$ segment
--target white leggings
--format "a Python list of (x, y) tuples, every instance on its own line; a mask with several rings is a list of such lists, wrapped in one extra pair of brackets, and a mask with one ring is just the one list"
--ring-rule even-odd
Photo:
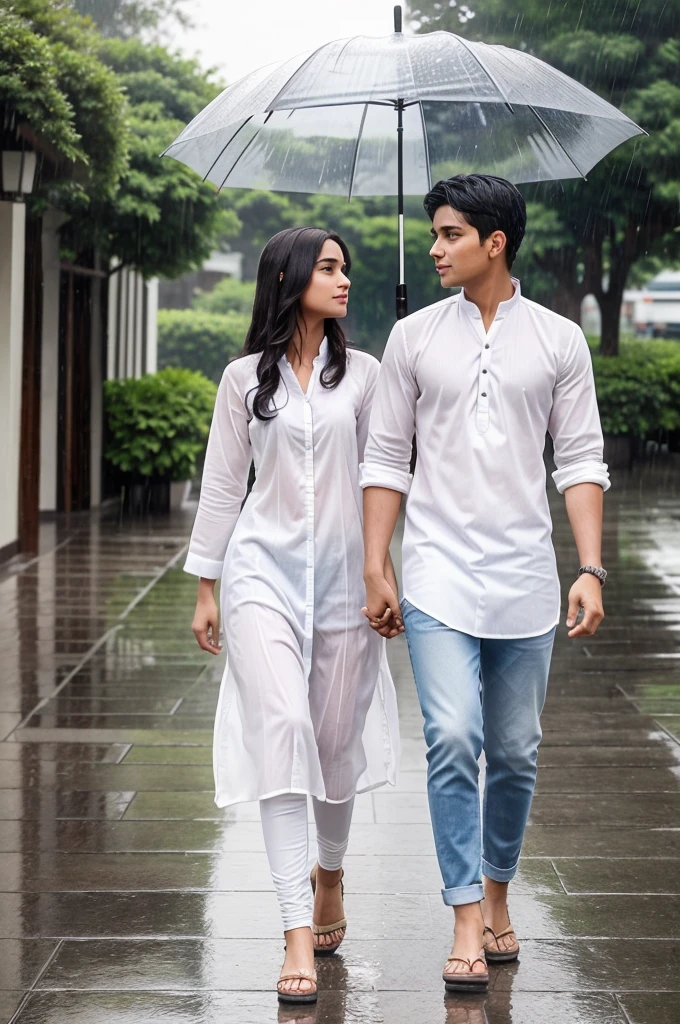
[[(313, 899), (309, 875), (309, 853), (307, 795), (287, 793), (259, 801), (265, 845), (271, 872), (281, 911), (284, 930), (312, 926)], [(338, 870), (341, 866), (348, 842), (354, 799), (341, 803), (330, 803), (313, 798), (314, 814), (316, 822), (319, 866), (327, 870)]]

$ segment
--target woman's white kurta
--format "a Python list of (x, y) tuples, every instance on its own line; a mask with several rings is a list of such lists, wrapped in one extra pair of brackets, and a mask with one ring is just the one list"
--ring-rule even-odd
[[(305, 394), (286, 358), (280, 362), (281, 382), (276, 395), (277, 416), (265, 423), (252, 416), (252, 393), (257, 386), (258, 354), (238, 359), (226, 368), (219, 388), (207, 450), (199, 506), (185, 566), (186, 571), (206, 578), (221, 579), (221, 611), (227, 658), (217, 711), (214, 741), (215, 800), (219, 806), (297, 791), (336, 803), (395, 779), (399, 748), (396, 696), (387, 664), (384, 639), (371, 630), (364, 616), (362, 505), (359, 477), (379, 363), (361, 350), (348, 353), (347, 373), (336, 389), (323, 388), (319, 378), (329, 352), (325, 339)], [(242, 509), (251, 459), (255, 464), (256, 481)]]

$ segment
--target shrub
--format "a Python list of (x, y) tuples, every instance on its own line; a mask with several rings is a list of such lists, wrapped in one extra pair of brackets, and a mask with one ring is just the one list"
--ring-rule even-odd
[(152, 477), (179, 481), (193, 478), (198, 457), (202, 454), (207, 440), (216, 394), (215, 384), (199, 373), (184, 369), (168, 368), (154, 374), (147, 374), (140, 378), (105, 381), (104, 388), (107, 428), (106, 459), (124, 474), (135, 479)]
[(620, 355), (615, 357), (593, 356), (593, 363), (598, 401), (604, 434), (629, 435), (641, 439), (654, 439), (680, 429), (680, 346), (674, 342), (629, 341), (624, 343)]
[(233, 312), (222, 314), (205, 312), (201, 310), (188, 309), (184, 310), (160, 310), (158, 314), (158, 363), (160, 367), (182, 367), (203, 373), (217, 384), (228, 362), (241, 352), (251, 317), (243, 313)]
[(236, 312), (251, 315), (255, 292), (255, 282), (249, 281), (242, 281), (231, 278), (225, 277), (212, 290), (199, 294), (194, 301), (194, 308), (208, 312), (224, 314), (232, 312)]

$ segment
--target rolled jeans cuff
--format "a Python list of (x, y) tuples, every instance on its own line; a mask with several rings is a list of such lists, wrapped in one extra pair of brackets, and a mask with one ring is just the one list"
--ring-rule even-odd
[(477, 883), (472, 885), (461, 887), (455, 887), (441, 890), (444, 904), (448, 906), (455, 906), (479, 902), (483, 899), (484, 895), (483, 887), (481, 883)]
[(495, 881), (502, 883), (511, 881), (515, 876), (518, 866), (518, 862), (513, 866), (509, 868), (498, 868), (482, 858), (482, 871), (485, 876)]

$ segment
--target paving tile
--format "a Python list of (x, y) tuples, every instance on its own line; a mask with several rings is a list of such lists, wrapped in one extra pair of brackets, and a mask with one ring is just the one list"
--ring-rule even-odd
[(500, 972), (494, 986), (495, 991), (506, 986), (514, 992), (559, 991), (589, 991), (646, 990), (653, 975), (655, 991), (678, 991), (678, 957), (676, 943), (662, 940), (649, 940), (643, 943), (636, 939), (621, 939), (614, 941), (606, 939), (588, 939), (576, 941), (542, 942), (526, 939), (522, 946), (521, 961), (516, 971)]
[(208, 791), (213, 785), (212, 766), (173, 766), (101, 763), (86, 765), (79, 762), (44, 762), (26, 767), (18, 762), (10, 762), (0, 770), (0, 789), (19, 788), (37, 788), (66, 789), (72, 792), (83, 791), (134, 791), (138, 790), (180, 792)]
[[(54, 743), (19, 744), (14, 742), (0, 743), (0, 761), (19, 761), (22, 765), (39, 767), (42, 762), (59, 761), (69, 766), (77, 762), (96, 763), (104, 761), (115, 761), (127, 751), (127, 744), (109, 745)], [(0, 764), (0, 777), (5, 770)]]
[(680, 895), (680, 844), (678, 844), (676, 858), (660, 859), (643, 858), (637, 859), (575, 859), (554, 861), (555, 868), (564, 887), (569, 894), (594, 893), (616, 893)]
[(5, 1024), (11, 1020), (26, 994), (21, 991), (0, 991), (0, 1020)]
[[(321, 992), (316, 1006), (301, 1013), (300, 1007), (285, 1008), (277, 1006), (275, 993), (230, 991), (168, 992), (141, 993), (137, 992), (37, 992), (32, 994), (18, 1020), (18, 1024), (119, 1024), (200, 1024), (267, 1024), (277, 1021), (282, 1024), (353, 1024), (378, 1024), (384, 1020), (378, 1008), (379, 994), (362, 992), (357, 994), (334, 990)], [(396, 1017), (391, 1024), (400, 1024)]]
[(627, 1024), (676, 1024), (680, 1019), (680, 992), (664, 993), (650, 991), (642, 993), (621, 992), (618, 997), (627, 1017)]
[(17, 819), (28, 820), (49, 818), (120, 819), (134, 796), (134, 792), (81, 792), (43, 791), (33, 790), (0, 790), (0, 820), (8, 820)]
[(134, 742), (124, 759), (124, 763), (147, 764), (212, 764), (212, 746), (169, 745), (145, 746)]
[[(0, 894), (3, 928), (8, 938), (54, 937), (58, 938), (117, 937), (161, 937), (268, 938), (275, 939), (279, 951), (282, 943), (282, 927), (274, 893), (265, 891), (220, 893), (164, 892), (24, 893)], [(386, 939), (405, 930), (411, 936), (431, 938), (433, 927), (430, 897), (410, 894), (386, 897), (382, 895), (348, 893), (346, 905), (353, 938), (368, 940)], [(441, 921), (441, 934), (448, 936), (452, 922), (450, 910)]]
[(662, 857), (676, 857), (680, 848), (680, 829), (666, 828), (634, 828), (627, 825), (616, 826), (581, 825), (577, 823), (572, 825), (546, 825), (530, 824), (526, 831), (522, 857), (543, 856), (556, 858), (567, 857), (599, 857), (608, 858), (614, 850), (617, 857), (642, 857), (647, 856)]
[(647, 826), (660, 827), (680, 827), (680, 794), (658, 793), (653, 801), (647, 794), (628, 794), (625, 800), (614, 801), (608, 794), (574, 794), (570, 793), (542, 794), (537, 793), (532, 804), (530, 822), (540, 824), (563, 824), (568, 823), (617, 825), (633, 827)]
[[(677, 897), (634, 895), (582, 896), (554, 895), (550, 894), (525, 896), (510, 890), (511, 917), (520, 940), (533, 938), (538, 940), (576, 937), (627, 939), (633, 934), (641, 939), (680, 940), (680, 901)], [(441, 927), (445, 927), (450, 919), (448, 908), (440, 907), (438, 900), (431, 896), (433, 915)]]
[(608, 768), (600, 766), (595, 773), (590, 767), (552, 767), (542, 766), (536, 789), (536, 793), (680, 793), (680, 769), (657, 767), (641, 767), (633, 768), (620, 766)]
[[(0, 830), (0, 848), (5, 848), (5, 852), (51, 850), (94, 853), (163, 852), (211, 852), (225, 842), (224, 836), (234, 827), (234, 822), (200, 821), (176, 821), (166, 822), (144, 821), (118, 821), (46, 818), (41, 821), (4, 821)], [(259, 821), (256, 826), (260, 830)]]
[(560, 745), (540, 745), (538, 757), (539, 771), (545, 767), (571, 767), (584, 766), (594, 769), (609, 767), (627, 768), (631, 767), (676, 766), (680, 765), (680, 746), (673, 743), (667, 735), (660, 732), (649, 745), (627, 746), (599, 746), (595, 744), (587, 747), (580, 743)]
[(488, 1024), (601, 1024), (627, 1024), (613, 996), (603, 993), (585, 995), (569, 992), (552, 993), (534, 992), (516, 992), (506, 989), (492, 988), (488, 997), (451, 995), (444, 996), (438, 991), (380, 992), (378, 996), (379, 1017), (370, 1019), (385, 1024)]

